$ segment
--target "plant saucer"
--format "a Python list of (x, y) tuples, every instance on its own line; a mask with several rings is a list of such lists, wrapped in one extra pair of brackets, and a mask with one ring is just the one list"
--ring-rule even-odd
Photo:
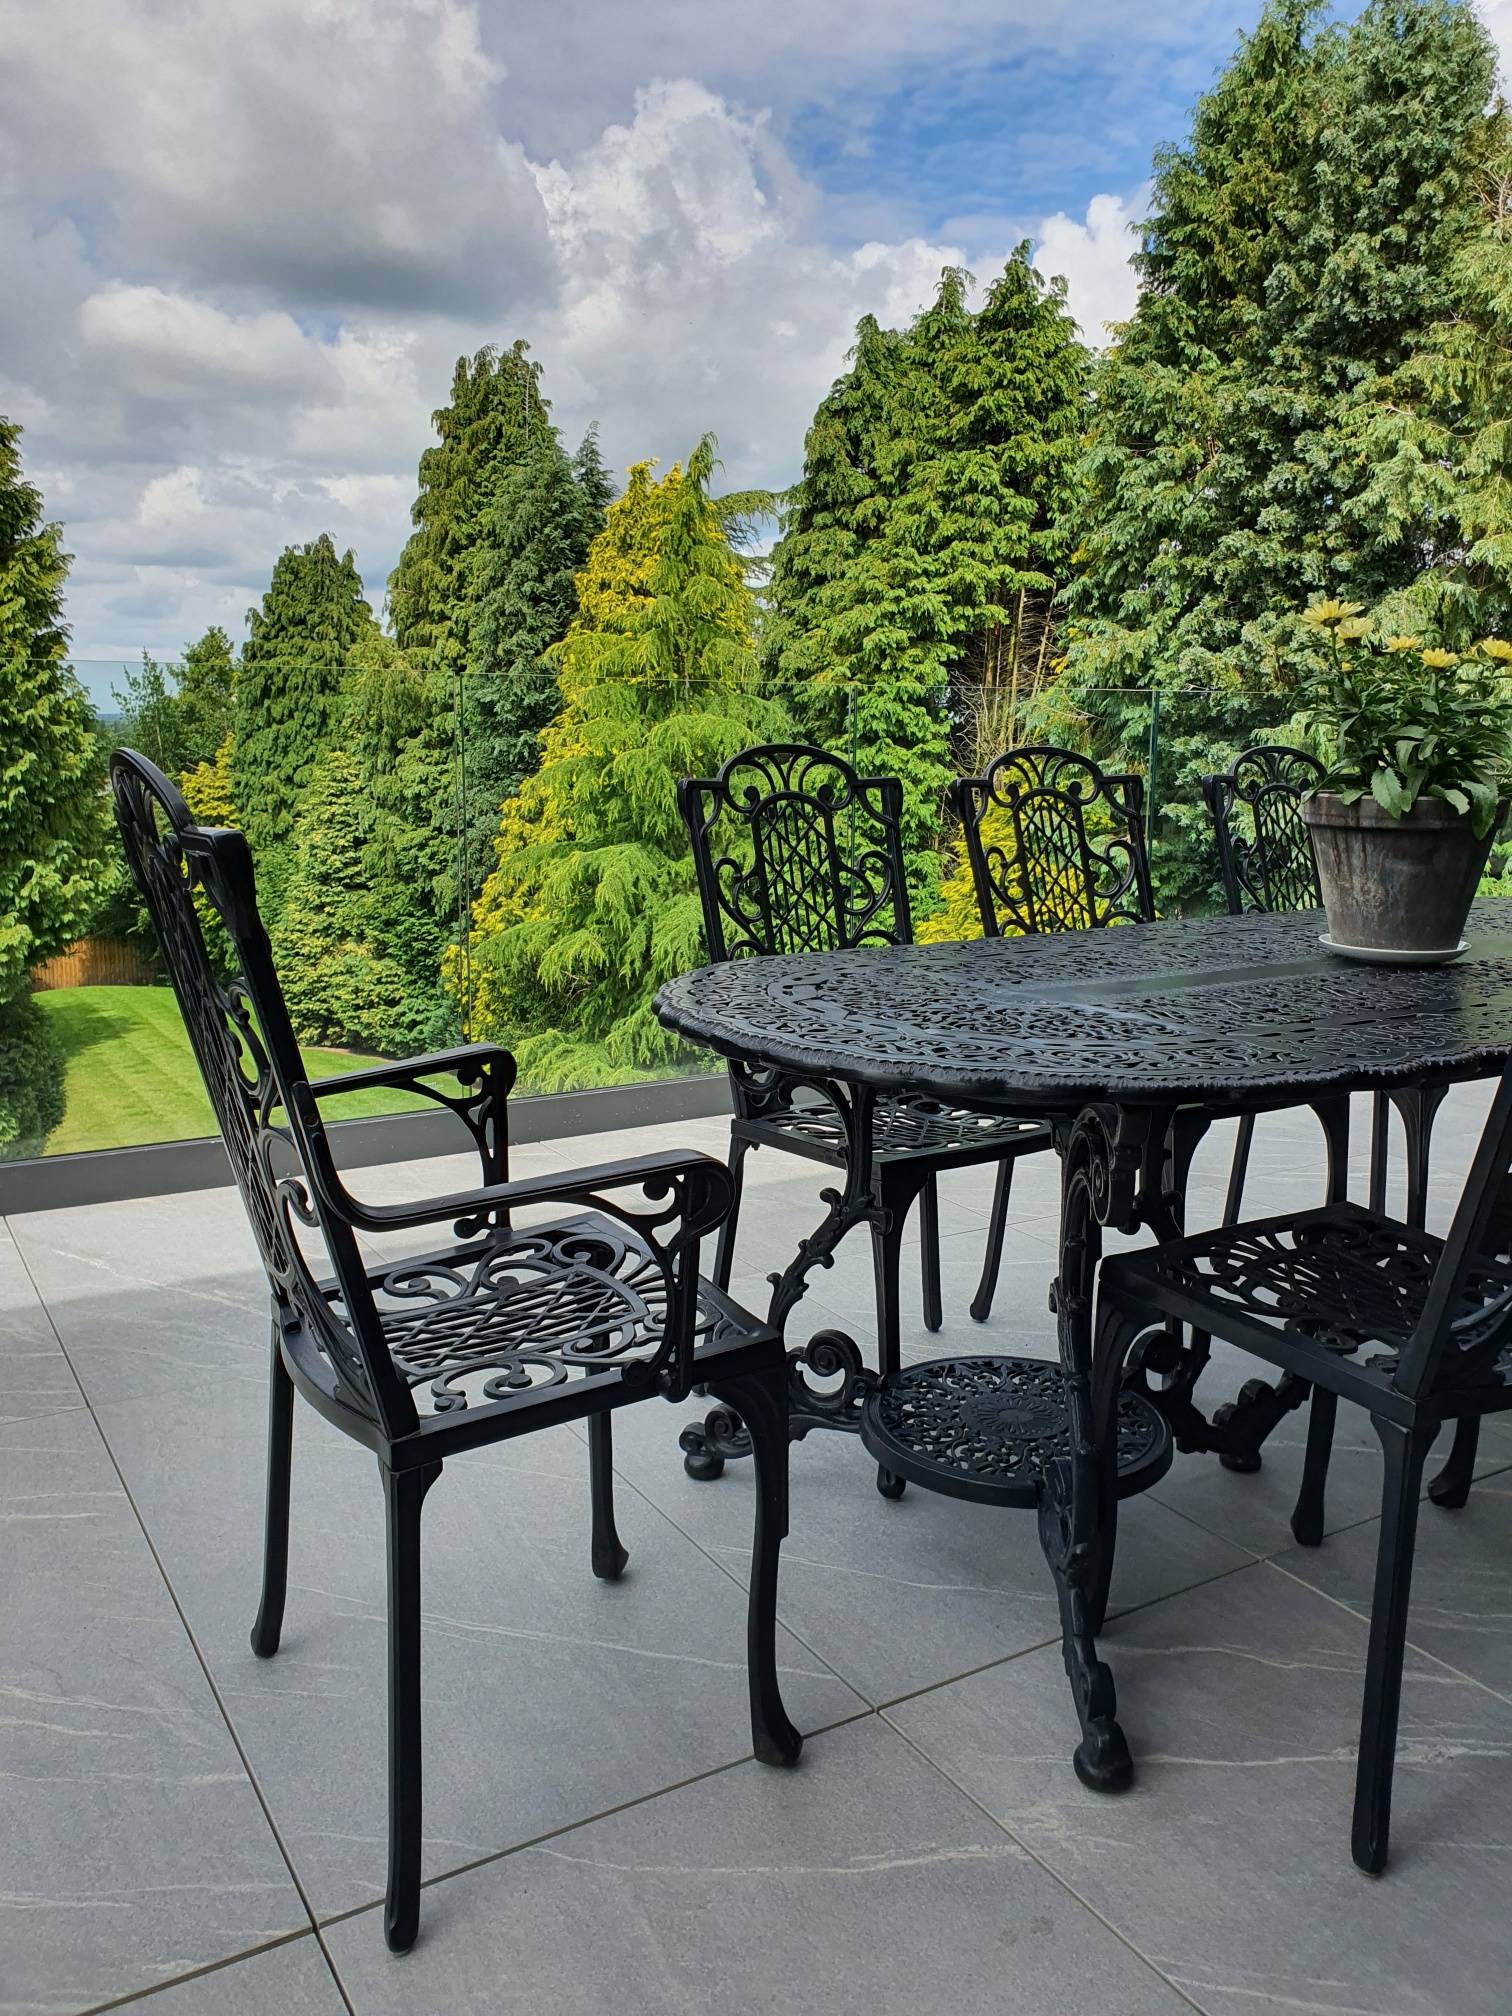
[(1421, 967), (1443, 965), (1459, 959), (1469, 948), (1469, 941), (1463, 938), (1452, 948), (1406, 949), (1357, 946), (1335, 941), (1326, 932), (1319, 936), (1319, 942), (1327, 951), (1356, 962), (1389, 965)]

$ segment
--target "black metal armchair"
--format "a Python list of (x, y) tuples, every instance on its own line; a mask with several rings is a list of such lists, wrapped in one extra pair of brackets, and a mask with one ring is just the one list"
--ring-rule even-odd
[(1107, 773), (1087, 757), (1052, 745), (1029, 745), (1004, 752), (981, 777), (958, 779), (952, 788), (953, 807), (960, 820), (983, 929), (987, 936), (1070, 932), (1155, 919), (1144, 826), (1144, 784), (1136, 773)]
[(1347, 1202), (1234, 1226), (1105, 1260), (1100, 1271), (1093, 1376), (1094, 1427), (1107, 1458), (1100, 1489), (1094, 1628), (1100, 1623), (1113, 1563), (1118, 1506), (1113, 1427), (1128, 1353), (1151, 1327), (1175, 1321), (1226, 1340), (1309, 1384), (1333, 1406), (1341, 1398), (1367, 1408), (1384, 1449), (1385, 1473), (1353, 1818), (1352, 1853), (1360, 1869), (1377, 1874), (1387, 1861), (1391, 1792), (1416, 1525), (1424, 1461), (1443, 1423), (1456, 1422), (1456, 1446), (1466, 1426), (1512, 1405), (1512, 1081), (1510, 1072), (1499, 1086), (1447, 1240)]
[[(1071, 932), (1155, 919), (1143, 817), (1143, 780), (1133, 773), (1107, 773), (1087, 758), (1051, 745), (1030, 745), (1003, 753), (981, 777), (957, 779), (951, 789), (952, 807), (960, 821), (982, 928), (986, 936)], [(994, 1267), (1010, 1203), (1013, 1164), (1005, 1161), (998, 1170), (990, 1218), (989, 1264)]]
[[(1256, 745), (1242, 752), (1228, 772), (1203, 778), (1201, 788), (1212, 822), (1227, 906), (1232, 915), (1320, 908), (1321, 898), (1310, 834), (1299, 812), (1299, 800), (1321, 783), (1325, 767), (1309, 753), (1284, 745)], [(1371, 1211), (1384, 1213), (1388, 1170), (1390, 1113), (1394, 1105), (1402, 1124), (1405, 1152), (1405, 1218), (1415, 1230), (1424, 1228), (1433, 1124), (1447, 1088), (1431, 1085), (1373, 1094), (1368, 1197)], [(1301, 1544), (1316, 1544), (1321, 1537), (1322, 1498), (1331, 1433), (1319, 1420), (1309, 1438), (1308, 1472), (1292, 1529)], [(1478, 1418), (1466, 1417), (1459, 1430), (1447, 1465), (1432, 1487), (1437, 1502), (1462, 1506), (1468, 1494), (1478, 1441)], [(1222, 1224), (1233, 1224), (1239, 1217), (1254, 1133), (1255, 1115), (1240, 1117)], [(1322, 1412), (1331, 1416), (1332, 1403), (1324, 1394)]]
[[(421, 1852), (421, 1506), (448, 1456), (564, 1422), (586, 1420), (592, 1504), (591, 1567), (600, 1578), (617, 1578), (628, 1559), (614, 1526), (610, 1416), (616, 1408), (658, 1395), (678, 1401), (698, 1382), (738, 1408), (751, 1434), (759, 1479), (747, 1646), (755, 1753), (768, 1763), (794, 1763), (802, 1741), (783, 1710), (776, 1668), (775, 1605), (780, 1541), (788, 1528), (785, 1363), (779, 1337), (698, 1276), (699, 1244), (731, 1211), (734, 1187), (722, 1165), (702, 1155), (670, 1153), (522, 1181), (509, 1181), (505, 1106), (515, 1070), (508, 1052), (485, 1043), (310, 1083), (295, 1041), (257, 907), (252, 861), (242, 833), (196, 826), (178, 790), (143, 757), (121, 750), (110, 762), (115, 808), (132, 873), (149, 910), (266, 1270), (273, 1312), (265, 1578), (251, 1645), (264, 1658), (278, 1650), (286, 1589), (293, 1395), (296, 1388), (328, 1420), (375, 1452), (385, 1497), (388, 1553), (389, 1857), (385, 1929), (390, 1947), (406, 1950), (417, 1936)], [(479, 1186), (402, 1205), (365, 1204), (350, 1193), (334, 1161), (319, 1102), (331, 1094), (373, 1084), (402, 1087), (451, 1109), (471, 1133), (481, 1161)], [(411, 1230), (449, 1224), (446, 1243), (376, 1264), (360, 1248), (358, 1234)], [(237, 970), (227, 986), (215, 980), (195, 913), (199, 891), (227, 929)], [(516, 1209), (544, 1206), (525, 1226), (511, 1224)]]
[[(912, 927), (900, 835), (901, 787), (896, 779), (863, 778), (843, 760), (808, 744), (754, 746), (732, 757), (714, 778), (682, 780), (678, 798), (692, 844), (710, 960), (907, 943)], [(915, 1198), (920, 1203), (924, 1318), (930, 1331), (941, 1327), (937, 1181), (940, 1170), (989, 1161), (1008, 1167), (1016, 1156), (1049, 1146), (1042, 1124), (979, 1114), (919, 1094), (878, 1101), (874, 1119), (873, 1189), (885, 1208), (884, 1223), (872, 1229), (880, 1372), (897, 1371), (900, 1351), (899, 1268), (903, 1228)], [(767, 1144), (836, 1168), (846, 1164), (846, 1134), (839, 1116), (821, 1094), (784, 1075), (732, 1063), (731, 1171), (737, 1202), (721, 1226), (714, 1276), (723, 1288), (730, 1279), (744, 1160), (749, 1150)], [(981, 1285), (971, 1306), (978, 1321), (989, 1314), (1004, 1234), (1003, 1216), (994, 1215)], [(882, 1480), (884, 1491), (902, 1490), (901, 1480)]]

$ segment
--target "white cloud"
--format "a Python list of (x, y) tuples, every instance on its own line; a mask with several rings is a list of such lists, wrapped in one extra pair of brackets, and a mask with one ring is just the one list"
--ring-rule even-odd
[(1134, 307), (1139, 282), (1129, 260), (1137, 247), (1134, 227), (1144, 215), (1147, 188), (1126, 199), (1104, 193), (1093, 197), (1081, 222), (1060, 211), (1045, 220), (1039, 228), (1033, 264), (1047, 275), (1059, 274), (1067, 280), (1068, 304), (1087, 342), (1101, 346), (1107, 339), (1108, 325), (1126, 320)]
[[(356, 551), (375, 604), (406, 534), (417, 460), (458, 353), (525, 335), (545, 367), (544, 388), (569, 438), (596, 419), (610, 464), (682, 454), (705, 428), (718, 433), (730, 483), (784, 485), (797, 471), (805, 426), (867, 312), (896, 325), (928, 299), (943, 264), (1001, 260), (1000, 225), (981, 244), (869, 229), (865, 243), (831, 242), (832, 217), (787, 153), (780, 119), (685, 75), (652, 82), (657, 64), (772, 81), (761, 105), (816, 85), (821, 65), (848, 83), (907, 48), (929, 52), (1039, 17), (1029, 0), (956, 0), (943, 14), (878, 0), (858, 53), (853, 5), (774, 0), (757, 17), (671, 0), (650, 8), (564, 4), (547, 10), (436, 0), (13, 0), (0, 10), (0, 269), (0, 406), (27, 426), (26, 458), (76, 557), (68, 601), (80, 658), (173, 649), (212, 620), (238, 631), (281, 546), (326, 531)], [(1138, 200), (1098, 196), (1081, 222), (1057, 213), (1038, 232), (1040, 265), (1068, 274), (1072, 308), (1092, 336), (1131, 299), (1123, 229)], [(1073, 39), (1114, 10), (1099, 0), (1040, 40)]]

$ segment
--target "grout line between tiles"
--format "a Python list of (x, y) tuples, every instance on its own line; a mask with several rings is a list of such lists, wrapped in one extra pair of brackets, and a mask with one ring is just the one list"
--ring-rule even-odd
[[(21, 1263), (82, 1396), (83, 1402), (179, 1621), (269, 1829), (312, 1932), (316, 1929), (317, 1918), (262, 1788), (207, 1661), (116, 1456), (29, 1263), (18, 1244)], [(350, 2015), (355, 2016), (344, 1990), (337, 1984)], [(245, 1952), (232, 1957), (247, 1957)]]
[(1201, 2006), (1168, 1976), (1127, 1935), (1041, 1857), (974, 1794), (883, 1712), (881, 1719), (925, 1764), (962, 1796), (1062, 1890), (1076, 1906), (1084, 1910), (1164, 1985), (1188, 2007), (1201, 2013)]

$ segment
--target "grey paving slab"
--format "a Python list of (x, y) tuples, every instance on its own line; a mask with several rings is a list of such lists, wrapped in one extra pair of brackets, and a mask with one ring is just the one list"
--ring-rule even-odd
[(214, 1396), (229, 1378), (261, 1384), (267, 1374), (268, 1290), (238, 1193), (229, 1187), (181, 1197), (163, 1197), (30, 1214), (9, 1223), (90, 1402), (149, 1397)]
[[(589, 1572), (586, 1451), (579, 1437), (565, 1429), (453, 1460), (428, 1497), (424, 1524), (427, 1870), (435, 1874), (748, 1754), (744, 1590), (648, 1503), (625, 1489), (619, 1524), (632, 1564), (620, 1584), (599, 1584)], [(296, 1409), (290, 1593), (283, 1648), (274, 1661), (255, 1660), (246, 1640), (258, 1593), (264, 1435), (261, 1397), (231, 1381), (215, 1406), (126, 1403), (103, 1409), (101, 1421), (261, 1785), (276, 1826), (319, 1914), (364, 1905), (382, 1890), (385, 1834), (385, 1579), (381, 1493), (373, 1459), (301, 1404)], [(863, 1703), (810, 1652), (786, 1637), (779, 1652), (790, 1713), (811, 1729), (858, 1711)]]
[(0, 1779), (5, 1789), (0, 1830), (0, 2010), (58, 2015), (132, 1993), (309, 1924), (300, 1899), (135, 1517), (87, 1412), (74, 1409), (0, 1427)]
[(1307, 2011), (1320, 2016), (1499, 2016), (1507, 2008), (1506, 1871), (1512, 1848), (1512, 1708), (1421, 1654), (1410, 1654), (1404, 1692), (1390, 1869), (1379, 1882), (1362, 1877), (1349, 1858), (1349, 1830), (1366, 1633), (1362, 1622), (1265, 1562), (1122, 1620), (1106, 1637), (1138, 1778), (1133, 1790), (1113, 1800), (1084, 1790), (1067, 1766), (1059, 1655), (1046, 1651), (1004, 1665), (888, 1711), (901, 1729), (1210, 2016)]
[[(1059, 1632), (1056, 1600), (1030, 1512), (976, 1507), (913, 1488), (898, 1502), (883, 1501), (874, 1488), (875, 1465), (853, 1437), (818, 1430), (792, 1449), (792, 1518), (779, 1599), (780, 1615), (797, 1634), (873, 1703), (886, 1701), (1045, 1641)], [(681, 1467), (674, 1422), (641, 1408), (620, 1430), (616, 1459), (635, 1485), (735, 1574), (744, 1574), (752, 1492), (748, 1463), (734, 1463), (712, 1484), (690, 1480)], [(1243, 1565), (1244, 1553), (1163, 1507), (1144, 1500), (1126, 1508), (1114, 1603), (1137, 1604)]]
[(1189, 2006), (890, 1730), (871, 1719), (812, 1741), (793, 1773), (746, 1764), (440, 1884), (423, 1893), (421, 1943), (400, 1965), (386, 1954), (373, 1913), (337, 1924), (328, 1935), (338, 1972), (363, 2016), (436, 2008), (489, 2010), (492, 2016), (700, 2016), (716, 2005), (756, 2016), (822, 2011), (841, 2016), (908, 2016), (948, 2009), (955, 2016), (1062, 2016), (1072, 2008), (1134, 2016), (1171, 2016)]
[[(1408, 1636), (1422, 1648), (1512, 1699), (1512, 1471), (1479, 1476), (1464, 1509), (1449, 1512), (1425, 1503), (1419, 1518)], [(1295, 1549), (1279, 1557), (1284, 1570), (1369, 1616), (1379, 1529), (1374, 1520), (1314, 1550)]]
[(120, 2016), (346, 2016), (346, 2004), (313, 1933), (244, 1959), (173, 1985), (149, 1997), (121, 2005)]
[(7, 1224), (0, 1220), (0, 1423), (83, 1406), (83, 1397)]

